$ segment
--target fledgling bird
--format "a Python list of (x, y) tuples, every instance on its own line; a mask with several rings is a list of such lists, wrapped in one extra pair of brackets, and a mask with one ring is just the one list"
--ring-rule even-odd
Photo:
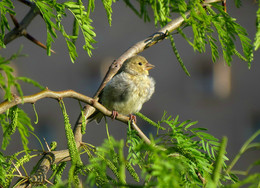
[[(112, 118), (115, 118), (118, 113), (125, 115), (130, 115), (130, 119), (136, 120), (132, 114), (140, 111), (144, 103), (149, 100), (154, 92), (155, 88), (155, 83), (154, 79), (150, 77), (148, 71), (154, 67), (154, 65), (150, 64), (144, 57), (137, 55), (126, 60), (123, 64), (121, 68), (118, 72), (107, 84), (103, 90), (100, 96), (100, 103), (104, 105), (105, 107), (113, 112)], [(95, 112), (92, 116), (91, 120), (94, 119), (99, 123), (104, 115), (100, 112)]]

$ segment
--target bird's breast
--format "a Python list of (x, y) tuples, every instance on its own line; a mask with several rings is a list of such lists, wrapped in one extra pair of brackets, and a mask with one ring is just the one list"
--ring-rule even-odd
[(106, 87), (104, 91), (103, 104), (110, 110), (115, 110), (122, 114), (128, 115), (139, 111), (142, 107), (143, 103), (150, 99), (150, 98), (154, 91), (154, 81), (152, 78), (145, 75), (139, 76), (135, 76), (127, 74), (120, 74), (113, 78), (109, 84)]

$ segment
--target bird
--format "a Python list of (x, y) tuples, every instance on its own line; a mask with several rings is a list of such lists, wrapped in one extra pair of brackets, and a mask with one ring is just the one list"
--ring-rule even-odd
[[(148, 101), (154, 93), (155, 89), (155, 82), (153, 78), (149, 76), (149, 70), (155, 67), (155, 66), (149, 63), (144, 57), (139, 55), (134, 56), (129, 58), (124, 62), (122, 66), (118, 72), (107, 84), (102, 91), (100, 95), (99, 102), (109, 110), (112, 111), (112, 119), (114, 119), (119, 113), (125, 115), (129, 115), (131, 120), (136, 121), (136, 118), (133, 114), (140, 111), (144, 103)], [(94, 120), (94, 118), (98, 124), (102, 120), (103, 116), (101, 112), (97, 111), (88, 119)]]

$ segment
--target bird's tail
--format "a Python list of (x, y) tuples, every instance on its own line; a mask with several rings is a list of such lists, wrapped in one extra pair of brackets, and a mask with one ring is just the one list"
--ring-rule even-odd
[(89, 122), (93, 121), (94, 119), (97, 123), (98, 125), (101, 121), (103, 117), (103, 115), (100, 111), (96, 110), (90, 117), (88, 117)]

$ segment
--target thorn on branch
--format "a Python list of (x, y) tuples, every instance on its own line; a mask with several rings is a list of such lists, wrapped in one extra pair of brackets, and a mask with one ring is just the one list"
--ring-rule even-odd
[[(32, 36), (26, 32), (26, 33), (23, 34), (25, 37), (37, 45), (44, 49), (47, 49), (46, 45), (45, 45), (36, 39)], [(53, 53), (54, 53), (56, 52), (51, 49), (49, 50)]]
[(9, 14), (16, 28), (19, 28), (19, 24), (16, 18), (15, 18), (13, 14)]
[(45, 138), (43, 138), (46, 146), (49, 152), (51, 152), (51, 150)]
[(11, 162), (15, 168), (17, 172), (18, 172), (20, 176), (23, 176), (21, 172), (14, 163), (12, 160)]

